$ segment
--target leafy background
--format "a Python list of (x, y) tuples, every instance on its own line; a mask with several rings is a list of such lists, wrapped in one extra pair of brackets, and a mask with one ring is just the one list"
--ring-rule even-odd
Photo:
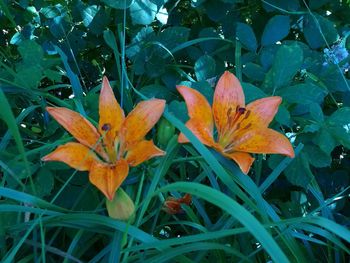
[[(62, 262), (113, 262), (162, 261), (201, 262), (251, 261), (302, 262), (313, 259), (317, 262), (344, 262), (348, 260), (350, 233), (347, 229), (349, 225), (350, 129), (349, 37), (350, 9), (347, 1), (329, 0), (177, 0), (30, 1), (26, 0), (12, 1), (0, 0), (0, 119), (1, 140), (0, 145), (0, 252), (4, 262)], [(120, 222), (107, 217), (103, 197), (88, 181), (86, 173), (78, 172), (60, 163), (41, 163), (40, 158), (71, 138), (45, 111), (46, 106), (53, 105), (71, 108), (94, 121), (98, 121), (98, 94), (103, 74), (111, 80), (118, 100), (128, 113), (143, 96), (167, 99), (168, 106), (163, 119), (151, 134), (161, 148), (166, 149), (168, 156), (153, 160), (131, 171), (123, 187), (136, 202), (137, 208), (135, 222)], [(258, 155), (249, 176), (242, 175), (234, 164), (208, 149), (192, 136), (183, 124), (188, 119), (186, 107), (175, 88), (180, 83), (199, 89), (211, 102), (216, 81), (226, 68), (231, 71), (241, 80), (248, 102), (265, 96), (278, 95), (284, 99), (272, 127), (286, 133), (295, 146), (296, 158), (292, 160), (278, 155), (268, 156)], [(193, 205), (184, 208), (184, 213), (172, 217), (160, 209), (167, 195), (178, 197), (186, 192), (193, 194)], [(180, 145), (175, 140), (179, 130), (187, 134), (192, 144)]]

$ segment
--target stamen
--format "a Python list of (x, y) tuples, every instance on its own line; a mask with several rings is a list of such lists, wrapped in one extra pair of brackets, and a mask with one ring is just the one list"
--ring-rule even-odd
[(235, 111), (241, 115), (245, 113), (246, 112), (246, 108), (242, 107), (240, 107)]
[(111, 125), (108, 123), (107, 123), (103, 124), (104, 125), (100, 128), (104, 131), (109, 131), (111, 129)]
[(250, 115), (251, 111), (249, 110), (247, 110), (245, 114), (244, 119), (247, 119)]

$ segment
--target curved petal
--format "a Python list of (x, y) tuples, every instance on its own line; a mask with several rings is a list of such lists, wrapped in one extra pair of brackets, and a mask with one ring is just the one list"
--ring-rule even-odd
[(235, 161), (238, 165), (243, 173), (247, 174), (249, 172), (250, 168), (253, 163), (255, 159), (248, 153), (242, 152), (234, 152), (229, 154), (227, 153), (223, 153), (225, 156)]
[(46, 109), (53, 118), (61, 125), (76, 139), (82, 144), (91, 148), (96, 148), (97, 146), (97, 150), (100, 154), (101, 145), (97, 145), (100, 135), (95, 127), (86, 119), (78, 113), (63, 107), (47, 107)]
[(69, 142), (56, 148), (55, 150), (41, 159), (43, 161), (58, 161), (63, 162), (75, 169), (81, 171), (85, 171), (89, 170), (91, 165), (94, 161), (98, 160), (96, 156), (92, 151), (92, 150), (82, 144), (73, 142)]
[(122, 159), (117, 161), (114, 165), (109, 165), (104, 163), (98, 162), (93, 162), (90, 169), (89, 178), (90, 182), (96, 186), (109, 200), (113, 200), (116, 191), (128, 175), (129, 167), (126, 160)]
[[(192, 131), (192, 132), (203, 144), (211, 147), (215, 144), (212, 133), (212, 130), (209, 130), (207, 126), (205, 126), (199, 121), (195, 119), (191, 119), (186, 123), (186, 127)], [(185, 143), (189, 142), (189, 141), (183, 133), (180, 133), (178, 140), (179, 143)]]
[(127, 161), (130, 166), (136, 166), (145, 161), (157, 156), (162, 156), (166, 153), (154, 145), (153, 141), (142, 140), (136, 144), (131, 147), (128, 152), (126, 158)]
[(130, 145), (141, 140), (157, 122), (163, 113), (165, 105), (165, 100), (157, 99), (150, 99), (152, 100), (143, 101), (138, 104), (129, 114), (126, 118), (123, 124), (122, 131), (126, 144)]
[(113, 91), (108, 81), (107, 77), (103, 77), (103, 81), (99, 99), (99, 130), (100, 134), (105, 134), (104, 141), (109, 149), (110, 151), (114, 150), (113, 143), (118, 131), (119, 131), (124, 120), (124, 113), (120, 106), (115, 98)]
[(248, 104), (246, 108), (247, 112), (249, 112), (249, 117), (243, 120), (241, 126), (243, 127), (245, 126), (243, 122), (246, 122), (246, 124), (250, 123), (255, 126), (260, 125), (264, 127), (264, 128), (268, 127), (268, 126), (273, 119), (277, 112), (279, 106), (282, 101), (282, 98), (278, 96), (274, 96), (272, 97), (268, 97), (260, 99), (257, 100)]
[(220, 78), (216, 86), (214, 94), (213, 105), (213, 113), (216, 126), (219, 134), (221, 134), (226, 126), (228, 125), (228, 113), (236, 110), (237, 106), (240, 107), (245, 107), (245, 99), (244, 95), (243, 90), (239, 81), (234, 74), (230, 73), (229, 71), (225, 71), (225, 72)]
[(270, 129), (251, 129), (236, 138), (234, 146), (232, 147), (234, 151), (238, 151), (254, 153), (277, 154), (282, 154), (294, 158), (295, 154), (292, 146), (290, 142), (286, 136), (274, 130)]
[(186, 103), (188, 111), (188, 114), (191, 119), (193, 119), (197, 120), (201, 122), (202, 126), (212, 133), (214, 125), (213, 120), (213, 116), (212, 112), (211, 107), (207, 100), (201, 93), (194, 89), (184, 86), (177, 86), (177, 89), (179, 92), (183, 97)]

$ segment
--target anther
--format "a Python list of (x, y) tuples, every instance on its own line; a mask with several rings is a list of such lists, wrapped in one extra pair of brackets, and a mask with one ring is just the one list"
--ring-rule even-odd
[(107, 123), (103, 124), (104, 125), (100, 128), (104, 131), (109, 131), (111, 129), (111, 125), (108, 123)]
[(237, 108), (237, 113), (241, 114), (241, 115), (245, 113), (246, 112), (246, 108), (242, 107), (238, 107), (240, 108)]

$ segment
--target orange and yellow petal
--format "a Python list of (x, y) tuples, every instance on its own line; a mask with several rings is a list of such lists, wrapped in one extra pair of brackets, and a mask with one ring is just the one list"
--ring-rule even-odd
[(91, 149), (79, 143), (70, 142), (56, 148), (53, 152), (43, 157), (42, 156), (42, 161), (56, 161), (63, 162), (75, 169), (81, 171), (85, 171), (89, 170), (93, 162), (94, 162), (98, 159)]
[(228, 113), (235, 111), (237, 107), (245, 107), (245, 99), (244, 95), (243, 90), (239, 81), (234, 74), (230, 73), (229, 71), (225, 71), (225, 72), (220, 78), (216, 86), (214, 94), (213, 105), (213, 113), (216, 126), (218, 130), (219, 134), (222, 133), (225, 128), (228, 124)]
[(158, 156), (162, 156), (166, 153), (154, 145), (153, 141), (142, 140), (131, 147), (128, 151), (126, 158), (127, 161), (130, 166), (136, 166), (152, 158)]
[(125, 159), (120, 159), (115, 164), (111, 165), (99, 162), (93, 162), (90, 169), (89, 178), (90, 182), (94, 185), (105, 195), (108, 200), (113, 200), (116, 191), (120, 186), (127, 176), (129, 171), (129, 167)]
[(78, 113), (63, 107), (46, 107), (47, 110), (52, 117), (61, 125), (76, 139), (82, 144), (91, 148), (94, 148), (100, 137), (100, 135), (95, 127), (86, 119)]
[(184, 86), (177, 86), (177, 89), (184, 99), (186, 103), (190, 119), (194, 119), (201, 122), (202, 126), (206, 128), (208, 130), (212, 132), (214, 125), (213, 120), (213, 116), (212, 112), (211, 107), (207, 100), (201, 93), (194, 89)]
[(100, 92), (99, 103), (99, 130), (100, 134), (104, 134), (104, 141), (109, 148), (113, 148), (113, 143), (117, 133), (120, 129), (125, 117), (124, 118), (124, 113), (122, 109), (115, 98), (114, 94), (107, 77), (103, 77), (102, 87)]
[(126, 118), (123, 124), (122, 130), (122, 134), (123, 138), (127, 145), (130, 145), (141, 140), (151, 129), (157, 122), (162, 115), (164, 110), (165, 104), (165, 100), (157, 99), (152, 99), (140, 102), (129, 114)]
[(272, 121), (278, 110), (278, 108), (282, 101), (282, 98), (278, 96), (271, 96), (273, 97), (268, 97), (256, 100), (257, 101), (252, 102), (247, 105), (246, 110), (249, 111), (249, 115), (247, 119), (243, 120), (244, 123), (242, 123), (241, 127), (245, 127), (245, 122), (246, 124), (251, 123), (255, 125), (255, 126), (260, 125), (266, 128), (270, 123)]
[[(190, 130), (191, 130), (194, 135), (205, 145), (209, 146), (213, 146), (215, 142), (214, 141), (212, 131), (211, 129), (204, 125), (198, 120), (194, 119), (191, 119), (186, 123), (186, 127)], [(178, 141), (180, 143), (185, 143), (189, 142), (189, 141), (186, 136), (182, 133), (179, 134)]]
[(292, 158), (295, 156), (293, 147), (290, 142), (286, 136), (274, 130), (265, 128), (267, 129), (251, 129), (245, 133), (241, 134), (241, 136), (236, 138), (235, 143), (232, 150), (253, 153), (278, 154), (285, 155)]
[(254, 159), (249, 153), (243, 152), (235, 152), (231, 153), (223, 153), (225, 156), (235, 161), (243, 173), (247, 174), (249, 172), (250, 168), (254, 161)]

